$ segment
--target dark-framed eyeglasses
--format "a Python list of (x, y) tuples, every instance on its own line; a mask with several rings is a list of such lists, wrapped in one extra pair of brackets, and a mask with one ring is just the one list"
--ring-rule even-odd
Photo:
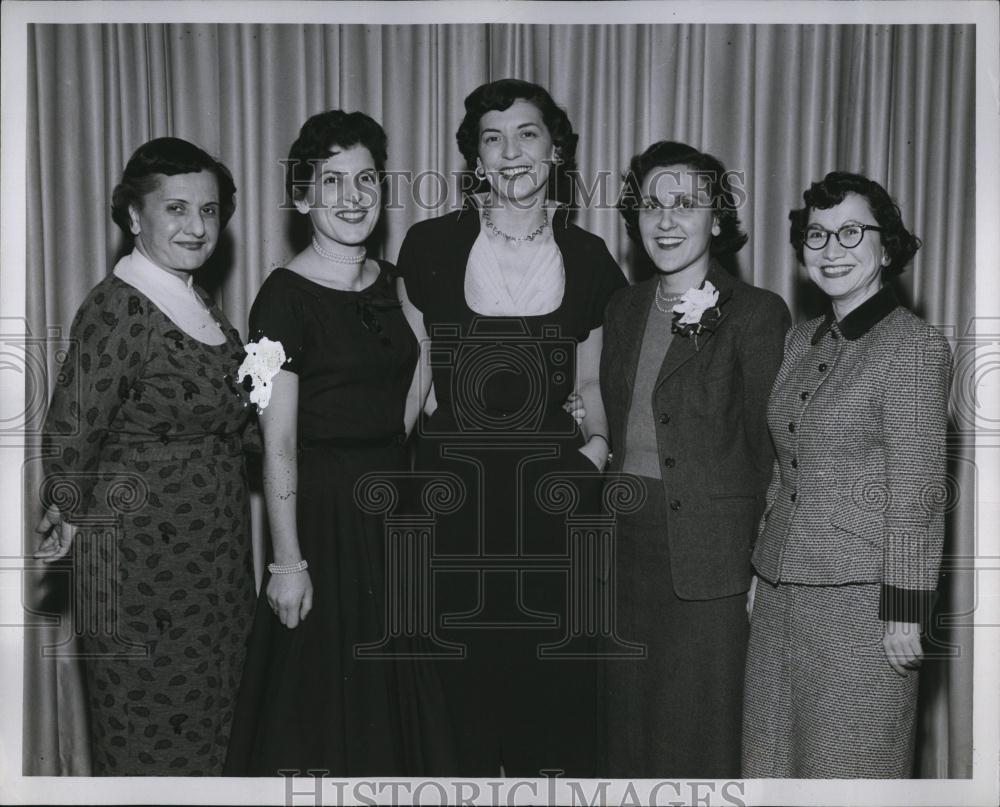
[(819, 250), (825, 248), (832, 234), (841, 246), (847, 249), (857, 247), (863, 239), (866, 231), (873, 231), (882, 232), (882, 228), (872, 225), (851, 223), (843, 225), (836, 231), (831, 231), (816, 225), (811, 225), (806, 228), (803, 240), (804, 245), (812, 250)]

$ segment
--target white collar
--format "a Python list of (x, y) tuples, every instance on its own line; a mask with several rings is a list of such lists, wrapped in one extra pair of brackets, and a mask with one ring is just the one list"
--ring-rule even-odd
[(130, 270), (140, 275), (146, 282), (175, 292), (187, 290), (193, 290), (194, 272), (187, 273), (186, 278), (182, 278), (164, 269), (145, 256), (138, 248), (134, 248), (129, 255), (123, 257), (122, 261), (128, 260), (131, 264)]
[(214, 315), (193, 284), (193, 273), (183, 278), (164, 270), (134, 248), (131, 253), (119, 260), (113, 271), (114, 275), (145, 295), (179, 328), (197, 340), (209, 345), (219, 345), (227, 340), (221, 325), (215, 320)]

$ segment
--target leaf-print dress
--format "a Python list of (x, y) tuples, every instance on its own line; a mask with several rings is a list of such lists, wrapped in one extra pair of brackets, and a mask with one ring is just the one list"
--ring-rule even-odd
[(90, 711), (93, 772), (100, 775), (219, 775), (224, 758), (255, 597), (242, 434), (250, 412), (237, 392), (234, 378), (243, 352), (239, 335), (217, 307), (202, 295), (226, 336), (224, 344), (208, 346), (183, 332), (144, 294), (112, 274), (92, 290), (72, 325), (70, 354), (59, 377), (47, 418), (44, 501), (56, 503), (67, 519), (82, 528), (73, 544), (74, 626), (84, 658)]

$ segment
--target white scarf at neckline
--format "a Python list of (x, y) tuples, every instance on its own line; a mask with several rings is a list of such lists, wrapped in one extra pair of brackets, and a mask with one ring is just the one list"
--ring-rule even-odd
[(181, 330), (194, 339), (208, 345), (217, 346), (226, 343), (226, 335), (195, 289), (192, 274), (185, 280), (163, 269), (151, 261), (136, 248), (131, 253), (121, 258), (113, 270), (114, 275), (146, 296)]
[(466, 303), (475, 313), (491, 316), (536, 316), (550, 313), (558, 309), (561, 304), (565, 288), (565, 272), (561, 254), (552, 236), (543, 240), (530, 259), (530, 263), (518, 288), (510, 290), (489, 237), (482, 229), (470, 252), (466, 269), (464, 288)]

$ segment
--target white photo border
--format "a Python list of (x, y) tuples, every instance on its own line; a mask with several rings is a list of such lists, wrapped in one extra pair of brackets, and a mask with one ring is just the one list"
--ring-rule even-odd
[[(854, 2), (649, 2), (642, 0), (627, 2), (265, 2), (258, 0), (191, 2), (9, 2), (2, 4), (2, 71), (0, 75), (0, 324), (25, 321), (27, 32), (29, 23), (155, 23), (159, 22), (425, 24), (460, 23), (593, 24), (620, 23), (871, 24), (974, 24), (976, 28), (976, 327), (980, 335), (1000, 341), (1000, 167), (1000, 8), (991, 0), (926, 2), (858, 0)], [(438, 804), (443, 792), (449, 801), (470, 796), (474, 784), (482, 795), (480, 804), (587, 803), (563, 781), (469, 779), (461, 790), (441, 780), (377, 780), (328, 780), (316, 801), (309, 783), (300, 782), (291, 789), (280, 779), (103, 778), (22, 776), (23, 633), (17, 626), (0, 630), (0, 702), (5, 719), (0, 732), (0, 792), (4, 803), (35, 804), (107, 803), (248, 804), (386, 803), (395, 791), (400, 803)], [(979, 588), (975, 626), (973, 778), (966, 780), (912, 780), (884, 782), (865, 780), (752, 780), (727, 790), (724, 783), (685, 782), (660, 788), (655, 795), (659, 804), (876, 805), (994, 805), (1000, 802), (1000, 530), (1000, 470), (996, 452), (979, 445), (976, 455), (980, 492), (995, 491), (977, 502), (976, 526), (981, 554), (975, 559)], [(0, 437), (0, 627), (22, 624), (22, 532), (21, 469), (23, 453)], [(24, 377), (0, 367), (0, 415), (23, 409)], [(626, 782), (615, 782), (603, 792), (609, 804), (627, 803), (635, 795), (646, 805), (656, 780), (637, 780), (630, 795)], [(995, 418), (1000, 411), (996, 370), (977, 387), (981, 410)], [(581, 793), (588, 799), (596, 792), (597, 780), (583, 780)]]

